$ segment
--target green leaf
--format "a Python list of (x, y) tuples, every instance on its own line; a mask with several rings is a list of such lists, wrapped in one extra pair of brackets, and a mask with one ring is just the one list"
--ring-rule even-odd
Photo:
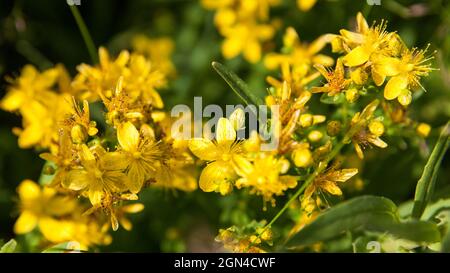
[(421, 217), (421, 220), (430, 220), (440, 212), (444, 210), (446, 210), (450, 209), (450, 199), (442, 199), (440, 200), (427, 206), (423, 213)]
[(392, 201), (384, 197), (368, 196), (360, 196), (342, 203), (328, 210), (317, 217), (315, 221), (304, 227), (300, 232), (293, 236), (287, 246), (307, 245), (331, 239), (341, 234), (346, 231), (357, 231), (361, 230), (379, 232), (386, 232), (398, 237), (418, 242), (435, 242), (440, 240), (440, 234), (435, 223), (417, 221), (401, 223), (398, 216), (397, 208)]
[(242, 99), (245, 104), (250, 105), (255, 105), (256, 107), (260, 105), (265, 105), (262, 99), (256, 96), (251, 92), (246, 83), (233, 72), (223, 65), (217, 62), (212, 62), (212, 66), (216, 71), (227, 83), (236, 94)]
[(13, 253), (15, 250), (17, 246), (17, 242), (13, 239), (10, 240), (0, 248), (0, 253)]
[(443, 129), (437, 142), (424, 168), (422, 175), (417, 184), (415, 194), (414, 201), (414, 205), (412, 213), (412, 217), (419, 219), (423, 212), (432, 195), (437, 175), (440, 165), (445, 153), (448, 148), (450, 141), (450, 122), (448, 122)]
[(80, 252), (80, 247), (79, 243), (70, 241), (68, 242), (66, 242), (55, 245), (42, 251), (42, 253), (57, 253), (76, 252)]

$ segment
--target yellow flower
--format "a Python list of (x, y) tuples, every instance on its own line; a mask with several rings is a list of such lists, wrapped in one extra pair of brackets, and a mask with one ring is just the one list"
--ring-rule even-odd
[(77, 168), (70, 171), (63, 182), (65, 187), (75, 191), (84, 191), (88, 196), (90, 201), (93, 206), (100, 206), (115, 194), (119, 194), (128, 191), (130, 184), (127, 175), (123, 172), (127, 166), (127, 161), (121, 153), (115, 152), (106, 152), (102, 147), (98, 146), (94, 147), (92, 152), (87, 146), (83, 144), (79, 153), (81, 161), (82, 168)]
[(361, 113), (360, 112), (356, 113), (352, 119), (351, 123), (351, 127), (349, 131), (348, 136), (350, 137), (359, 158), (363, 159), (364, 157), (362, 149), (372, 144), (378, 147), (382, 148), (386, 148), (387, 144), (379, 137), (384, 133), (384, 128), (383, 124), (379, 121), (373, 119), (373, 114), (379, 104), (379, 100), (374, 100), (365, 107)]
[(289, 162), (283, 158), (276, 158), (274, 155), (261, 153), (251, 162), (244, 158), (240, 158), (237, 163), (238, 168), (237, 171), (238, 175), (242, 177), (236, 181), (236, 188), (250, 187), (251, 188), (250, 192), (262, 196), (265, 202), (271, 202), (273, 206), (275, 202), (274, 196), (278, 196), (283, 195), (286, 190), (290, 188), (294, 188), (297, 184), (297, 180), (295, 176), (285, 175), (281, 175), (288, 171), (289, 167)]
[(230, 59), (235, 57), (242, 53), (245, 59), (252, 63), (256, 63), (261, 59), (262, 51), (261, 43), (267, 41), (273, 37), (275, 30), (273, 26), (266, 24), (259, 24), (251, 22), (243, 22), (222, 30), (222, 35), (226, 38), (222, 44), (222, 51), (225, 58)]
[(26, 65), (22, 70), (19, 78), (15, 80), (11, 80), (13, 85), (8, 88), (6, 96), (0, 101), (0, 106), (3, 110), (12, 112), (13, 111), (20, 110), (30, 102), (33, 101), (37, 101), (41, 102), (52, 101), (55, 95), (52, 91), (53, 86), (56, 84), (58, 77), (58, 70), (54, 68), (49, 69), (41, 73), (32, 65)]
[(160, 163), (164, 157), (164, 153), (159, 144), (149, 137), (141, 134), (131, 122), (127, 122), (118, 126), (117, 133), (117, 138), (121, 148), (121, 152), (126, 156), (127, 174), (129, 178), (129, 188), (132, 193), (138, 193), (141, 189), (145, 181), (149, 179), (153, 175), (157, 168), (161, 168)]
[(49, 153), (44, 153), (40, 154), (40, 157), (45, 160), (53, 162), (57, 167), (56, 172), (50, 185), (53, 186), (59, 186), (62, 182), (74, 164), (77, 157), (77, 152), (71, 140), (68, 130), (61, 129), (59, 133), (59, 141), (56, 149), (54, 149)]
[(336, 95), (345, 90), (351, 81), (350, 79), (345, 79), (345, 72), (343, 64), (341, 59), (338, 59), (336, 65), (335, 70), (333, 71), (324, 67), (325, 66), (318, 64), (314, 66), (323, 76), (327, 80), (327, 84), (321, 87), (314, 87), (310, 90), (314, 93), (327, 93), (329, 97)]
[(45, 148), (53, 148), (53, 143), (58, 141), (58, 122), (62, 120), (67, 115), (71, 113), (70, 98), (68, 94), (59, 94), (55, 92), (56, 86), (60, 92), (66, 91), (61, 85), (61, 78), (65, 72), (59, 66), (47, 70), (41, 73), (31, 65), (27, 65), (22, 70), (20, 77), (15, 80), (10, 80), (13, 84), (8, 87), (8, 91), (6, 95), (0, 102), (0, 107), (7, 111), (19, 111), (23, 118), (23, 129), (15, 128), (13, 132), (19, 136), (19, 147), (24, 148), (29, 148), (35, 146)]
[(309, 44), (301, 42), (299, 37), (294, 28), (288, 27), (284, 36), (283, 43), (284, 44), (283, 53), (268, 53), (264, 59), (264, 64), (268, 69), (272, 70), (280, 68), (282, 73), (282, 80), (286, 81), (292, 85), (295, 92), (298, 92), (302, 90), (304, 86), (319, 76), (319, 73), (312, 71), (312, 65), (322, 65), (327, 67), (333, 65), (334, 61), (331, 57), (319, 53), (325, 46), (325, 45), (331, 41), (334, 36), (329, 34), (321, 36)]
[(410, 88), (419, 86), (423, 88), (420, 82), (420, 78), (427, 75), (432, 69), (429, 61), (433, 58), (425, 56), (427, 49), (421, 50), (413, 49), (411, 50), (405, 49), (400, 59), (396, 59), (392, 58), (388, 60), (383, 60), (382, 64), (384, 68), (380, 68), (379, 74), (381, 75), (382, 79), (381, 84), (386, 76), (392, 76), (386, 85), (384, 91), (384, 96), (388, 101), (397, 98), (402, 105), (408, 105), (411, 101), (410, 97), (411, 95)]
[(201, 159), (210, 162), (202, 171), (200, 176), (199, 185), (202, 190), (206, 192), (210, 192), (215, 191), (219, 192), (223, 195), (227, 194), (231, 191), (233, 186), (232, 182), (237, 178), (235, 169), (239, 167), (239, 163), (242, 159), (243, 154), (242, 143), (236, 140), (236, 132), (230, 120), (225, 118), (220, 118), (216, 126), (216, 135), (215, 140), (212, 141), (206, 138), (196, 138), (189, 141), (189, 148), (194, 155)]
[(132, 45), (135, 51), (149, 58), (150, 61), (154, 64), (155, 68), (160, 71), (164, 74), (169, 76), (173, 76), (176, 72), (175, 67), (171, 60), (171, 56), (174, 50), (175, 46), (173, 40), (167, 37), (153, 38), (149, 38), (144, 35), (136, 35), (132, 41)]
[(369, 27), (365, 19), (361, 13), (357, 13), (358, 32), (353, 32), (345, 30), (340, 31), (342, 39), (347, 48), (351, 48), (347, 55), (343, 59), (344, 65), (351, 67), (362, 65), (368, 61), (374, 53), (379, 53), (382, 51), (393, 51), (393, 47), (395, 48), (400, 46), (396, 42), (396, 38), (395, 33), (388, 33), (386, 30), (386, 23), (383, 21), (379, 24), (375, 26)]
[(331, 169), (320, 175), (305, 189), (305, 192), (302, 198), (302, 207), (309, 213), (311, 213), (313, 208), (310, 204), (313, 202), (312, 199), (313, 194), (322, 191), (328, 192), (330, 194), (339, 196), (343, 194), (337, 183), (341, 183), (345, 182), (351, 178), (358, 173), (358, 169), (353, 168), (349, 169), (336, 170), (332, 168)]
[(134, 104), (138, 102), (158, 108), (163, 108), (163, 103), (156, 89), (166, 86), (166, 79), (164, 74), (153, 67), (152, 63), (143, 56), (138, 54), (131, 54), (127, 51), (123, 50), (114, 61), (111, 60), (108, 51), (104, 48), (100, 46), (99, 51), (100, 64), (94, 67), (86, 64), (82, 64), (77, 67), (78, 73), (72, 84), (74, 89), (81, 93), (80, 98), (95, 102), (99, 97), (104, 101), (112, 97), (117, 84), (120, 78), (123, 78), (123, 84), (124, 92), (129, 104)]
[(268, 17), (270, 7), (280, 4), (280, 0), (219, 0), (217, 1), (205, 0), (201, 2), (205, 8), (217, 10), (214, 20), (220, 34), (226, 38), (222, 44), (222, 52), (225, 58), (233, 58), (242, 53), (245, 59), (252, 63), (256, 63), (261, 59), (262, 51), (262, 44), (270, 39), (274, 36), (275, 29), (274, 24), (268, 23), (269, 15)]
[(14, 226), (15, 233), (20, 234), (28, 233), (38, 226), (45, 237), (59, 236), (56, 234), (59, 230), (53, 230), (55, 231), (45, 229), (45, 224), (53, 218), (56, 218), (69, 215), (75, 210), (77, 204), (75, 199), (65, 196), (58, 195), (55, 189), (47, 187), (41, 189), (39, 185), (30, 180), (24, 180), (19, 186), (17, 190), (19, 195), (20, 203), (20, 209), (21, 213)]
[(23, 129), (15, 129), (13, 132), (19, 136), (18, 142), (20, 148), (29, 148), (35, 146), (46, 148), (51, 148), (58, 139), (58, 132), (59, 124), (65, 117), (71, 113), (70, 98), (66, 95), (62, 95), (52, 94), (53, 98), (44, 104), (34, 100), (27, 102), (25, 107), (22, 108), (21, 113), (23, 117), (22, 124), (23, 122)]

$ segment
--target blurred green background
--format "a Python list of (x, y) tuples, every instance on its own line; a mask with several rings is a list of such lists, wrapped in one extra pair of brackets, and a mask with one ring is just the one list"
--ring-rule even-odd
[[(251, 89), (262, 95), (266, 89), (265, 77), (268, 73), (262, 64), (250, 65), (240, 57), (225, 62), (220, 52), (221, 39), (213, 24), (213, 12), (204, 10), (197, 0), (135, 0), (131, 1), (81, 0), (80, 11), (97, 46), (104, 45), (114, 54), (130, 46), (130, 40), (135, 34), (142, 33), (151, 37), (170, 36), (175, 42), (176, 46), (173, 58), (177, 71), (177, 78), (171, 81), (169, 89), (161, 92), (167, 109), (176, 103), (193, 104), (193, 96), (202, 96), (204, 104), (215, 103), (220, 105), (241, 103), (238, 99), (212, 69), (210, 63), (214, 60), (223, 62), (249, 83)], [(285, 26), (294, 26), (303, 41), (311, 41), (323, 33), (336, 33), (342, 28), (350, 28), (354, 23), (354, 17), (358, 11), (363, 11), (369, 23), (374, 20), (387, 19), (389, 31), (397, 30), (408, 45), (422, 47), (431, 42), (431, 50), (437, 50), (434, 67), (440, 68), (423, 82), (428, 92), (417, 101), (413, 102), (410, 113), (414, 119), (429, 123), (435, 128), (446, 122), (450, 116), (450, 2), (445, 0), (421, 1), (381, 1), (381, 6), (370, 6), (363, 0), (331, 1), (320, 0), (312, 10), (306, 13), (296, 9), (294, 0), (283, 0), (284, 4), (271, 10), (271, 15), (282, 19)], [(249, 197), (244, 192), (236, 191), (231, 196), (223, 197), (198, 191), (193, 193), (162, 191), (158, 189), (147, 189), (140, 198), (146, 207), (143, 212), (131, 217), (134, 224), (134, 231), (128, 232), (121, 229), (113, 234), (114, 242), (109, 246), (100, 248), (105, 251), (214, 251), (218, 247), (212, 243), (218, 228), (234, 225), (243, 225), (254, 219), (270, 219), (276, 212), (277, 208), (271, 208), (266, 212), (262, 211), (262, 200), (257, 197)], [(64, 63), (73, 76), (77, 64), (89, 61), (89, 56), (73, 17), (65, 0), (13, 1), (1, 0), (0, 5), (0, 97), (4, 97), (6, 84), (5, 76), (16, 76), (24, 64), (31, 63), (42, 69), (57, 63)], [(364, 169), (365, 193), (387, 196), (398, 203), (412, 199), (416, 182), (423, 168), (428, 149), (432, 148), (438, 133), (435, 129), (426, 142), (413, 143), (401, 138), (395, 140), (395, 144), (375, 157), (369, 157)], [(18, 149), (16, 137), (11, 133), (11, 129), (21, 124), (18, 116), (0, 110), (0, 238), (7, 239), (14, 237), (12, 228), (17, 215), (15, 189), (24, 178), (37, 180), (43, 163), (36, 151)], [(447, 153), (439, 178), (436, 197), (450, 195), (450, 159)], [(284, 26), (277, 34), (273, 49), (280, 49)], [(278, 224), (293, 225), (287, 218)], [(277, 204), (283, 204), (283, 198), (279, 198)]]

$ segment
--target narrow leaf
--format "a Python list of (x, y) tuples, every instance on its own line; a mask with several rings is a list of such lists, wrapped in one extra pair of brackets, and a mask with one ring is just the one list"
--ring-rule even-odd
[(440, 164), (449, 145), (450, 139), (449, 140), (450, 132), (450, 123), (448, 122), (443, 129), (437, 142), (424, 168), (422, 175), (417, 184), (415, 194), (414, 201), (414, 205), (412, 213), (412, 217), (419, 219), (421, 216), (427, 204), (431, 197)]
[(212, 66), (216, 71), (227, 83), (236, 94), (242, 99), (245, 104), (258, 106), (264, 104), (263, 100), (252, 93), (245, 82), (234, 73), (225, 66), (217, 62), (212, 62)]

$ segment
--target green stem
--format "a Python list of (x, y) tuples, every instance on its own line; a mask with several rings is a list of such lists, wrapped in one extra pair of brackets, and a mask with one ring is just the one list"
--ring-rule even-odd
[(315, 179), (315, 178), (325, 170), (328, 164), (340, 151), (344, 147), (345, 143), (340, 141), (333, 149), (329, 154), (326, 159), (319, 163), (319, 167), (311, 174), (309, 176), (302, 185), (295, 193), (287, 202), (283, 207), (268, 224), (265, 225), (263, 229), (253, 241), (249, 245), (246, 250), (247, 251), (260, 237), (264, 232), (276, 222), (283, 213), (287, 210), (294, 200), (296, 200), (304, 191)]
[(80, 31), (84, 41), (89, 53), (91, 59), (93, 63), (94, 64), (98, 63), (98, 60), (97, 51), (94, 43), (87, 27), (78, 9), (75, 5), (71, 5), (70, 8), (73, 15)]

